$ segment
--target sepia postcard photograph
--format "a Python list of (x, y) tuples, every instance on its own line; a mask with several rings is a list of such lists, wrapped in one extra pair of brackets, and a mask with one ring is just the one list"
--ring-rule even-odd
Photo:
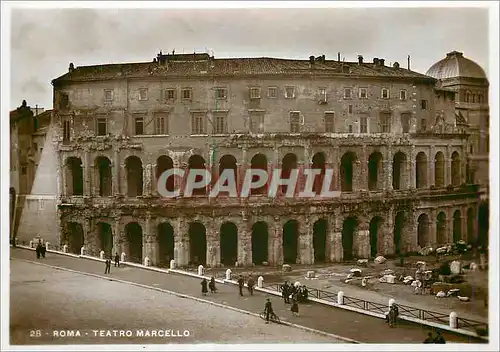
[(273, 351), (342, 350), (419, 351), (498, 351), (498, 148), (498, 59), (499, 3), (495, 1), (373, 1), (245, 1), (44, 2), (2, 1), (1, 201), (2, 251), (2, 351), (102, 350), (106, 351), (159, 350), (252, 350)]

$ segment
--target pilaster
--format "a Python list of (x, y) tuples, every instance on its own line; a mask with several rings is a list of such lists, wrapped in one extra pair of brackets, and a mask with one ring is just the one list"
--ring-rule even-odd
[(144, 196), (150, 196), (151, 194), (151, 189), (152, 169), (152, 165), (150, 164), (146, 164), (143, 169), (143, 192), (142, 192)]
[(391, 191), (393, 190), (393, 173), (392, 175), (393, 157), (392, 146), (388, 144), (385, 160), (383, 160), (383, 170), (382, 177), (384, 178), (383, 182), (385, 183), (383, 187), (385, 191), (386, 190)]
[(415, 147), (413, 144), (411, 147), (408, 163), (408, 169), (410, 170), (410, 174), (408, 178), (408, 189), (415, 189), (416, 187), (416, 160)]
[(217, 267), (221, 265), (220, 260), (220, 253), (221, 255), (220, 246), (220, 227), (216, 227), (212, 225), (206, 227), (207, 244), (206, 253), (207, 262), (206, 262), (208, 267), (212, 267), (213, 268)]
[[(271, 235), (273, 244), (272, 245), (273, 260), (276, 265), (280, 265), (283, 264), (283, 245), (282, 232), (283, 230), (278, 218), (275, 218), (274, 225), (274, 236), (272, 236)], [(271, 252), (271, 248), (270, 246), (270, 250)]]
[(429, 153), (428, 160), (427, 165), (428, 163), (428, 177), (427, 188), (431, 185), (435, 185), (435, 153), (436, 155), (435, 146), (431, 145), (429, 149)]
[(117, 196), (121, 194), (120, 189), (120, 170), (122, 166), (120, 163), (120, 157), (119, 150), (114, 150), (114, 157), (112, 169), (112, 191), (114, 196)]
[(93, 169), (93, 165), (91, 162), (90, 156), (90, 152), (87, 150), (85, 150), (84, 155), (84, 193), (82, 193), (86, 196), (90, 196), (95, 193), (92, 189), (92, 175), (94, 174)]
[(300, 258), (300, 263), (303, 264), (309, 265), (314, 263), (314, 257), (313, 234), (312, 227), (307, 219), (301, 219), (299, 223), (299, 235), (298, 242), (299, 240), (298, 246)]
[(238, 263), (247, 266), (252, 264), (252, 256), (251, 235), (251, 231), (248, 227), (248, 223), (245, 217), (240, 224), (239, 228), (238, 239)]
[(178, 218), (176, 225), (176, 235), (174, 241), (174, 256), (176, 263), (180, 266), (184, 266), (188, 265), (189, 259), (189, 244), (188, 229), (188, 225), (183, 218)]
[(382, 251), (379, 252), (383, 255), (390, 255), (394, 254), (395, 250), (394, 241), (394, 211), (392, 206), (388, 212), (385, 221), (384, 227), (383, 229), (384, 233), (383, 237), (384, 241)]

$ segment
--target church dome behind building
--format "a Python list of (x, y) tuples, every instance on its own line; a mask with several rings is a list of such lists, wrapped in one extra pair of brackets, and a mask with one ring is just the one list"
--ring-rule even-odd
[(485, 72), (478, 64), (471, 60), (464, 57), (462, 52), (453, 51), (447, 54), (446, 58), (441, 60), (436, 63), (427, 71), (426, 75), (430, 76), (437, 79), (445, 79), (459, 77), (487, 79)]

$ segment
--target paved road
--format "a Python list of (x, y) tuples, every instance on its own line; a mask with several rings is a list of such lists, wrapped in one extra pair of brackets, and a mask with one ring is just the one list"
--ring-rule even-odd
[[(300, 306), (300, 317), (292, 317), (289, 307), (272, 295), (275, 310), (282, 320), (288, 320), (294, 323), (366, 343), (421, 343), (427, 335), (428, 328), (415, 324), (403, 323), (397, 328), (390, 328), (380, 319), (349, 311), (313, 303)], [(161, 288), (172, 291), (201, 297), (200, 279), (174, 274), (167, 274), (131, 267), (124, 266), (116, 269), (112, 267), (110, 276), (129, 281)], [(214, 301), (255, 313), (262, 311), (266, 295), (262, 293), (257, 293), (252, 297), (238, 297), (237, 288), (231, 285), (219, 285), (219, 293), (205, 298)], [(104, 269), (104, 264), (96, 261), (49, 253), (46, 259), (42, 259), (39, 261), (49, 264), (81, 271), (103, 275)], [(34, 252), (22, 249), (11, 249), (11, 258), (22, 258), (36, 261)], [(447, 341), (459, 343), (478, 342), (464, 336), (443, 332), (442, 334)]]
[[(112, 344), (133, 343), (137, 344), (180, 343), (275, 343), (290, 339), (298, 343), (339, 343), (325, 336), (291, 327), (274, 324), (266, 325), (260, 318), (230, 310), (140, 287), (56, 269), (19, 260), (11, 260), (11, 297), (10, 322), (11, 344)], [(171, 331), (169, 337), (137, 337), (137, 330)], [(133, 337), (115, 337), (112, 331), (110, 337), (106, 337), (107, 330), (123, 330), (125, 335), (129, 330)], [(81, 336), (68, 337), (67, 331), (79, 332)], [(102, 337), (100, 331), (106, 331)], [(67, 337), (60, 337), (65, 333)]]

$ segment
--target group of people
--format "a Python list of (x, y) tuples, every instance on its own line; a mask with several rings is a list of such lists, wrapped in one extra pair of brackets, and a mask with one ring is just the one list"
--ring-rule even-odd
[(308, 288), (304, 285), (301, 286), (297, 285), (291, 285), (286, 281), (281, 287), (282, 296), (284, 300), (285, 304), (292, 304), (290, 309), (293, 315), (298, 316), (299, 314), (299, 308), (298, 303), (306, 302), (308, 298)]
[(388, 313), (386, 315), (386, 320), (391, 328), (396, 326), (396, 322), (399, 315), (399, 310), (397, 305), (396, 304), (392, 304), (389, 309)]
[(40, 257), (45, 258), (46, 250), (46, 245), (41, 242), (39, 242), (36, 248), (36, 253), (37, 259), (40, 259)]
[(217, 292), (217, 290), (215, 284), (215, 278), (213, 277), (212, 276), (209, 283), (204, 277), (201, 283), (202, 289), (202, 295), (206, 296), (208, 292), (208, 288), (212, 294)]
[[(112, 259), (108, 258), (105, 261), (105, 274), (109, 274), (110, 272), (111, 264), (111, 260)], [(114, 265), (115, 267), (119, 267), (120, 263), (120, 257), (118, 253), (115, 253), (114, 260)]]
[(431, 344), (429, 343), (438, 344), (445, 344), (446, 342), (442, 335), (441, 335), (439, 331), (437, 331), (436, 336), (433, 336), (433, 333), (431, 332), (428, 333), (428, 337), (425, 339), (423, 343), (426, 344)]

